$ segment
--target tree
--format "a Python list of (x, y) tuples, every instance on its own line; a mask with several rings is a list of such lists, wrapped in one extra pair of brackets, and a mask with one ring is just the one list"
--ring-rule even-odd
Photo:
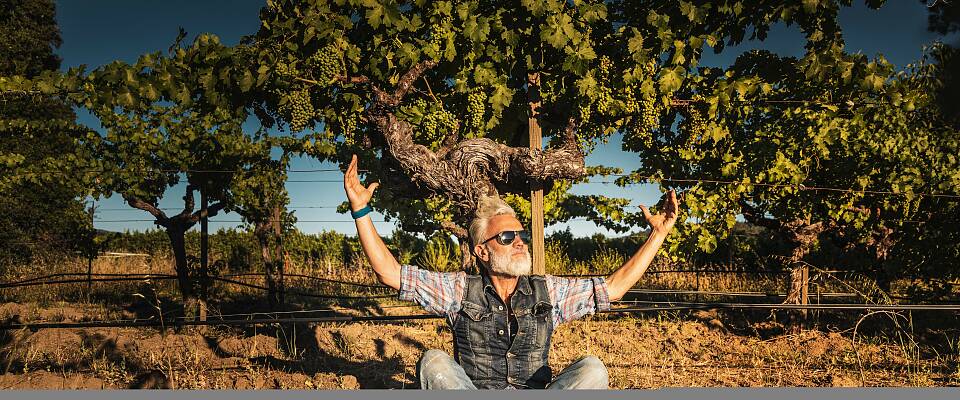
[[(85, 212), (82, 199), (85, 194), (82, 183), (49, 174), (64, 150), (74, 146), (70, 134), (75, 116), (69, 106), (58, 99), (44, 96), (17, 97), (3, 95), (0, 99), (0, 207), (0, 251), (8, 261), (27, 261), (35, 251), (73, 250), (82, 245), (80, 237), (92, 230), (92, 224)], [(60, 33), (55, 20), (55, 5), (50, 1), (2, 0), (0, 4), (0, 76), (17, 75), (31, 78), (58, 70), (61, 60), (52, 52), (61, 42)]]
[[(268, 299), (272, 308), (283, 303), (282, 284), (278, 278), (278, 273), (282, 273), (285, 253), (282, 241), (283, 233), (292, 228), (296, 218), (287, 209), (289, 197), (284, 186), (289, 166), (291, 152), (283, 139), (273, 139), (267, 136), (257, 138), (256, 142), (263, 142), (269, 144), (260, 148), (264, 152), (242, 171), (243, 177), (237, 180), (231, 190), (233, 202), (238, 213), (252, 226), (253, 234), (260, 248), (266, 282), (268, 287)], [(271, 158), (271, 151), (277, 148), (285, 149), (278, 159)]]
[[(903, 237), (891, 251), (890, 258), (899, 262), (895, 269), (902, 274), (924, 280), (926, 284), (912, 288), (919, 295), (934, 297), (947, 295), (954, 289), (943, 280), (955, 279), (958, 275), (955, 265), (960, 256), (960, 219), (960, 204), (954, 199), (928, 199), (921, 204), (914, 220), (905, 227)], [(957, 155), (960, 151), (960, 112), (958, 95), (960, 82), (957, 77), (959, 54), (955, 43), (951, 45), (937, 44), (931, 47), (917, 68), (917, 75), (924, 79), (918, 84), (929, 89), (934, 95), (925, 116), (929, 129), (936, 131), (941, 153), (940, 164), (947, 168), (952, 166), (954, 183), (958, 180)], [(956, 2), (937, 1), (930, 5), (928, 30), (945, 35), (960, 31), (960, 5)], [(960, 187), (945, 185), (943, 192), (956, 194), (960, 191)], [(950, 176), (951, 171), (945, 170), (943, 175)]]
[(826, 35), (822, 23), (800, 27), (808, 36), (807, 52), (802, 59), (782, 58), (762, 51), (745, 54), (726, 70), (701, 68), (697, 78), (679, 85), (674, 95), (688, 101), (676, 102), (672, 112), (649, 128), (631, 130), (624, 140), (626, 149), (640, 152), (646, 162), (621, 183), (662, 180), (685, 189), (686, 216), (697, 222), (683, 225), (672, 246), (711, 252), (733, 228), (740, 214), (751, 223), (770, 228), (792, 247), (783, 257), (783, 264), (794, 271), (787, 302), (798, 302), (803, 284), (801, 267), (805, 258), (829, 232), (852, 246), (865, 245), (872, 255), (874, 275), (883, 283), (894, 278), (883, 264), (923, 202), (931, 200), (922, 193), (957, 193), (956, 163), (937, 126), (929, 123), (932, 87), (927, 73), (898, 73), (883, 59), (843, 53), (840, 34)]
[[(725, 42), (740, 43), (748, 32), (762, 40), (773, 22), (797, 23), (809, 28), (812, 43), (822, 41), (839, 31), (835, 23), (838, 1), (745, 2), (733, 1), (718, 5), (705, 1), (688, 2), (602, 1), (546, 2), (438, 1), (370, 2), (362, 1), (309, 2), (273, 0), (261, 11), (261, 28), (253, 40), (260, 49), (260, 65), (272, 68), (274, 92), (263, 105), (294, 132), (312, 128), (322, 129), (327, 140), (337, 144), (339, 161), (349, 152), (360, 151), (371, 170), (368, 177), (384, 180), (383, 193), (373, 205), (401, 219), (405, 229), (420, 230), (441, 226), (459, 237), (469, 255), (465, 228), (479, 195), (514, 194), (524, 196), (531, 183), (554, 187), (553, 182), (582, 179), (587, 173), (582, 154), (614, 132), (637, 122), (651, 123), (665, 113), (674, 94), (685, 82), (699, 80), (695, 67), (705, 44), (720, 52)], [(573, 201), (583, 207), (567, 210), (599, 220), (623, 221), (622, 201), (597, 197)], [(532, 106), (539, 104), (538, 119), (551, 143), (543, 152), (515, 146), (524, 142)]]
[[(192, 45), (181, 47), (179, 42), (186, 34), (182, 32), (167, 56), (158, 52), (141, 56), (136, 65), (115, 62), (87, 72), (77, 69), (64, 74), (44, 76), (28, 81), (18, 78), (7, 80), (24, 91), (59, 95), (76, 106), (85, 108), (98, 118), (104, 133), (89, 131), (75, 138), (83, 149), (93, 156), (65, 172), (83, 176), (91, 183), (94, 197), (120, 194), (131, 207), (147, 211), (167, 233), (173, 253), (180, 291), (188, 311), (204, 296), (206, 271), (200, 271), (188, 261), (183, 235), (201, 220), (233, 207), (231, 188), (252, 186), (247, 180), (258, 180), (261, 176), (248, 173), (245, 169), (262, 165), (265, 153), (268, 158), (273, 145), (262, 139), (266, 133), (246, 134), (241, 127), (249, 115), (243, 95), (250, 87), (250, 72), (240, 67), (243, 49), (228, 48), (209, 35), (199, 35)], [(159, 208), (159, 201), (170, 188), (186, 182), (182, 211), (172, 215)], [(195, 194), (212, 201), (197, 208)]]

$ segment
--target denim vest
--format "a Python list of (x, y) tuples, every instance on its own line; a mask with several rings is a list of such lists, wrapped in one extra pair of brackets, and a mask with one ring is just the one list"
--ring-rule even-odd
[(452, 327), (454, 342), (454, 357), (477, 387), (483, 389), (501, 389), (511, 386), (518, 388), (543, 388), (551, 381), (552, 373), (548, 364), (548, 355), (553, 328), (552, 307), (543, 276), (520, 276), (516, 289), (510, 299), (511, 307), (518, 326), (512, 344), (510, 340), (508, 309), (497, 294), (488, 277), (484, 276), (468, 275), (466, 279), (466, 288), (461, 309)]

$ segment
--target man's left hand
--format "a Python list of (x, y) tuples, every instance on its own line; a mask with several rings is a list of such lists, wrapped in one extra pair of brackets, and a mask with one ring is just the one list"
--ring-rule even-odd
[(668, 234), (675, 224), (678, 213), (679, 203), (674, 190), (670, 190), (668, 194), (667, 200), (661, 212), (657, 214), (651, 214), (649, 210), (646, 206), (640, 205), (645, 217), (653, 232), (665, 235)]

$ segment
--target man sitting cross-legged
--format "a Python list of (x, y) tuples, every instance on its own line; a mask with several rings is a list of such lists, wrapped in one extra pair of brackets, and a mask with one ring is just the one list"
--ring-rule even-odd
[(474, 251), (483, 266), (481, 275), (469, 275), (464, 272), (440, 273), (398, 263), (379, 236), (367, 214), (370, 210), (368, 204), (378, 183), (365, 187), (358, 180), (356, 155), (344, 176), (344, 186), (355, 218), (361, 245), (381, 283), (399, 290), (399, 299), (416, 301), (428, 312), (445, 316), (453, 331), (454, 355), (435, 349), (426, 351), (418, 363), (417, 372), (423, 389), (495, 389), (518, 388), (575, 389), (606, 389), (608, 385), (607, 369), (596, 356), (586, 356), (573, 363), (554, 377), (547, 363), (553, 329), (560, 324), (610, 308), (610, 302), (620, 299), (642, 276), (675, 223), (678, 204), (675, 193), (670, 191), (663, 213), (652, 215), (646, 207), (640, 206), (652, 230), (647, 240), (630, 260), (606, 278), (570, 279), (548, 275), (540, 276), (531, 275), (531, 258), (528, 247), (529, 237), (512, 208), (497, 197), (483, 197), (469, 229)]

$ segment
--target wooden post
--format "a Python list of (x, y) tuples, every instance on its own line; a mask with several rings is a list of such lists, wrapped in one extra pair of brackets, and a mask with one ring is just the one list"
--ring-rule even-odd
[[(801, 275), (802, 283), (800, 297), (800, 305), (809, 305), (809, 266), (805, 264), (801, 268)], [(808, 309), (802, 309), (801, 312), (802, 321), (805, 325), (808, 320)]]
[[(200, 237), (200, 276), (198, 277), (201, 281), (198, 303), (198, 313), (200, 321), (207, 321), (207, 309), (205, 301), (206, 294), (208, 259), (208, 218), (205, 214), (200, 221), (201, 236)], [(202, 188), (200, 191), (201, 206), (201, 210), (206, 210), (208, 206), (208, 200), (205, 192)]]
[(285, 284), (284, 280), (285, 260), (285, 252), (283, 247), (281, 210), (279, 206), (275, 206), (273, 211), (273, 224), (276, 243), (276, 249), (277, 261), (275, 261), (278, 268), (279, 277), (278, 290), (279, 303), (281, 308), (285, 302)]
[(94, 201), (88, 210), (88, 214), (91, 222), (91, 230), (88, 243), (90, 247), (87, 255), (88, 259), (87, 282), (87, 301), (90, 302), (90, 294), (92, 290), (92, 263), (95, 257), (96, 258), (99, 251), (96, 241), (96, 230), (94, 226), (96, 204)]
[[(532, 274), (537, 275), (545, 275), (544, 218), (543, 189), (541, 181), (531, 181), (531, 194), (530, 198), (531, 210)], [(541, 102), (539, 90), (540, 86), (540, 77), (538, 72), (530, 72), (528, 76), (528, 99), (530, 107), (528, 120), (529, 128), (529, 140), (530, 150), (542, 151), (542, 132), (538, 121), (539, 109)]]

